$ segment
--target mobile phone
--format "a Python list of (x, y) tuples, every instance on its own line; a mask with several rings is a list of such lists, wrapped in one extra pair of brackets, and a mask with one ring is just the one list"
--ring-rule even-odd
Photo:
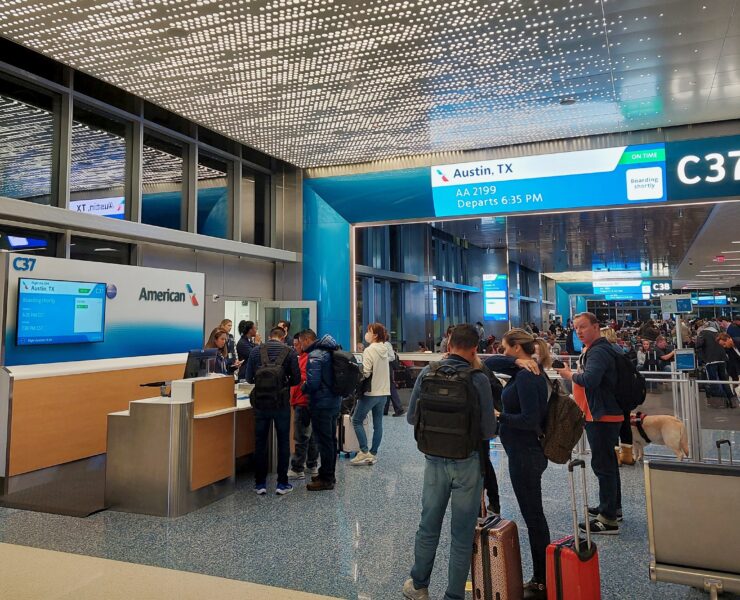
[(557, 359), (552, 362), (552, 368), (556, 369), (560, 369), (565, 368), (565, 364), (561, 361)]

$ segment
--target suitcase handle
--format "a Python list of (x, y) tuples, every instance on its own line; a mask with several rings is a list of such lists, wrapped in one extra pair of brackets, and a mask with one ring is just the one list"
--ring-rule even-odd
[(717, 449), (718, 457), (718, 463), (722, 465), (722, 454), (721, 447), (723, 444), (727, 444), (729, 449), (730, 464), (733, 464), (732, 449), (732, 442), (728, 439), (719, 439), (715, 443)]
[(571, 490), (572, 512), (574, 531), (574, 544), (576, 552), (580, 554), (580, 538), (578, 526), (578, 514), (576, 501), (575, 480), (573, 472), (576, 467), (581, 466), (584, 507), (584, 519), (586, 527), (587, 549), (591, 550), (591, 534), (588, 510), (587, 484), (586, 479), (586, 463), (581, 459), (575, 459), (568, 462), (568, 467), (570, 484)]

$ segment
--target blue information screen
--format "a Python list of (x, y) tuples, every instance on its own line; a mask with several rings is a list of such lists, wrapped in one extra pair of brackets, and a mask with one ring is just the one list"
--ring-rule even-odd
[(604, 295), (606, 300), (630, 300), (651, 299), (651, 282), (644, 280), (628, 280), (618, 281), (593, 281), (593, 293), (599, 295)]
[(106, 283), (77, 282), (21, 278), (19, 284), (17, 322), (17, 345), (61, 344), (72, 343), (100, 342), (104, 340), (105, 319)]
[(497, 159), (468, 163), (433, 166), (431, 170), (432, 194), (436, 216), (477, 216), (488, 214), (619, 205), (666, 201), (665, 144), (659, 143), (544, 155)]
[(508, 321), (508, 279), (506, 274), (482, 274), (482, 284), (484, 299), (484, 320), (495, 321)]

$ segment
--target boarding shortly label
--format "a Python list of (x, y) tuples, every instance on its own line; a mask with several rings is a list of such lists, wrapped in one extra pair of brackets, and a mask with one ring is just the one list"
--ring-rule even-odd
[(594, 207), (666, 201), (665, 168), (665, 144), (651, 144), (543, 155), (490, 160), (468, 163), (435, 166), (431, 167), (431, 181), (436, 216), (473, 216), (499, 213)]

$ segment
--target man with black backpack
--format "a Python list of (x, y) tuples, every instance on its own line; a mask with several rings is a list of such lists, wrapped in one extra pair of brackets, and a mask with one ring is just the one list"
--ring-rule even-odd
[(246, 381), (255, 385), (250, 395), (250, 400), (255, 416), (255, 492), (259, 495), (266, 494), (268, 436), (271, 423), (274, 423), (278, 446), (277, 481), (276, 494), (281, 495), (289, 493), (293, 488), (287, 478), (290, 456), (290, 387), (301, 384), (301, 374), (296, 352), (284, 344), (285, 331), (278, 326), (270, 331), (268, 342), (253, 349), (250, 353), (245, 375)]
[[(592, 454), (591, 466), (599, 482), (599, 506), (589, 510), (590, 517), (594, 517), (590, 522), (591, 534), (610, 534), (615, 535), (619, 533), (618, 520), (622, 520), (621, 497), (621, 485), (618, 462), (615, 447), (619, 446), (619, 433), (624, 417), (623, 410), (617, 398), (619, 378), (618, 357), (610, 342), (601, 335), (599, 321), (593, 313), (585, 312), (574, 317), (574, 330), (585, 348), (579, 359), (579, 372), (572, 372), (569, 366), (556, 370), (564, 379), (573, 381), (573, 397), (586, 416), (586, 432)], [(624, 360), (638, 376), (630, 361), (622, 354)], [(578, 526), (582, 531), (586, 531), (586, 526), (584, 522)]]
[(429, 598), (428, 587), (447, 504), (451, 502), (451, 542), (446, 599), (464, 599), (476, 522), (479, 514), (483, 484), (482, 467), (487, 441), (495, 435), (495, 419), (489, 378), (482, 372), (474, 368), (480, 336), (474, 326), (466, 324), (455, 327), (450, 337), (447, 358), (424, 368), (417, 379), (411, 396), (407, 419), (414, 427), (418, 447), (426, 455), (420, 524), (416, 535), (414, 564), (410, 577), (403, 586), (404, 597), (411, 600), (425, 600)]
[[(328, 334), (318, 340), (315, 331), (308, 329), (298, 334), (303, 352), (308, 354), (306, 373), (306, 379), (301, 389), (308, 394), (312, 428), (320, 453), (320, 465), (318, 473), (305, 488), (309, 491), (333, 490), (335, 486), (335, 469), (337, 453), (337, 421), (343, 396), (335, 389), (334, 354), (338, 354), (337, 359), (343, 359), (345, 353), (340, 353), (338, 343)], [(353, 387), (359, 383), (359, 371), (358, 369)], [(345, 362), (350, 363), (348, 358)]]

